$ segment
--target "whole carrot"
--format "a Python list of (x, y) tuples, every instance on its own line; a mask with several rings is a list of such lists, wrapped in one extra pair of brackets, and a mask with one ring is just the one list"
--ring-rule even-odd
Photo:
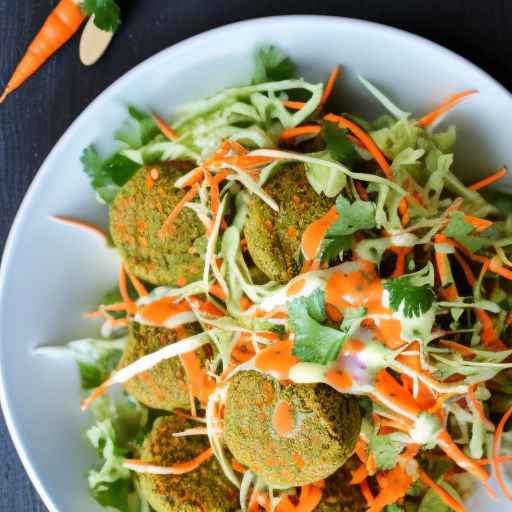
[(31, 43), (22, 59), (18, 65), (0, 98), (1, 104), (9, 94), (19, 87), (48, 60), (48, 58), (67, 42), (76, 32), (85, 18), (81, 11), (79, 6), (72, 0), (60, 0), (57, 5), (48, 17), (40, 30)]

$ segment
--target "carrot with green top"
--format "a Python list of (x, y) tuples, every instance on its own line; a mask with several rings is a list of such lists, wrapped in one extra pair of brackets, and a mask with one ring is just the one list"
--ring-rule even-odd
[(48, 17), (42, 27), (29, 46), (25, 54), (22, 58), (9, 81), (0, 99), (0, 104), (4, 101), (6, 97), (19, 87), (33, 74), (59, 49), (76, 33), (85, 18), (81, 11), (80, 6), (72, 0), (60, 0), (57, 5)]

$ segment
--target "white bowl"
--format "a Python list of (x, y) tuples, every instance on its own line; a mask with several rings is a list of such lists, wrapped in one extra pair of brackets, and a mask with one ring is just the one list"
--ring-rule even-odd
[[(80, 313), (95, 304), (99, 294), (116, 281), (117, 256), (93, 237), (47, 221), (49, 214), (71, 215), (106, 225), (107, 213), (96, 201), (79, 161), (82, 148), (93, 142), (106, 151), (112, 147), (112, 134), (126, 116), (126, 105), (132, 104), (168, 115), (181, 103), (214, 93), (225, 86), (246, 83), (252, 70), (252, 55), (259, 46), (270, 43), (276, 44), (299, 64), (304, 76), (310, 80), (324, 81), (334, 63), (341, 63), (345, 72), (337, 85), (336, 95), (344, 110), (375, 115), (382, 110), (355, 79), (356, 73), (361, 73), (385, 91), (405, 110), (420, 113), (428, 111), (452, 93), (468, 88), (477, 88), (481, 93), (469, 99), (448, 116), (458, 127), (456, 167), (471, 180), (510, 162), (512, 153), (508, 128), (512, 115), (512, 98), (503, 87), (474, 65), (432, 42), (398, 30), (367, 22), (341, 18), (295, 16), (254, 20), (219, 28), (192, 38), (163, 51), (135, 68), (101, 94), (76, 120), (56, 145), (40, 169), (24, 200), (14, 223), (5, 249), (0, 278), (0, 337), (1, 401), (9, 429), (24, 466), (48, 508), (53, 511), (87, 511), (100, 510), (87, 493), (84, 473), (96, 456), (83, 440), (82, 434), (91, 417), (79, 411), (79, 384), (74, 362), (57, 362), (33, 355), (31, 350), (38, 345), (59, 342), (96, 332), (97, 326), (81, 318)], [(480, 492), (467, 509), (496, 512), (509, 510), (507, 502), (493, 503)]]

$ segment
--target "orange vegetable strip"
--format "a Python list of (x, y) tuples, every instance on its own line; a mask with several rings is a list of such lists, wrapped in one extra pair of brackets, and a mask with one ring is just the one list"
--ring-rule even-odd
[(470, 348), (466, 346), (450, 340), (440, 339), (439, 344), (446, 347), (451, 349), (458, 353), (464, 357), (469, 357), (474, 356), (474, 351)]
[(350, 130), (363, 144), (377, 162), (388, 178), (392, 176), (391, 168), (385, 157), (370, 136), (356, 124), (348, 119), (339, 115), (329, 114), (324, 117), (325, 120), (338, 123), (342, 127)]
[(286, 140), (293, 139), (299, 136), (306, 135), (317, 135), (321, 131), (321, 127), (317, 125), (304, 125), (298, 127), (290, 128), (282, 132), (280, 136), (280, 140)]
[(123, 300), (126, 305), (126, 310), (128, 314), (134, 314), (137, 309), (136, 305), (130, 297), (128, 293), (127, 282), (125, 270), (122, 264), (119, 269), (118, 279), (119, 285), (119, 289), (121, 296)]
[(210, 188), (210, 192), (211, 210), (214, 217), (216, 216), (219, 207), (220, 201), (219, 183), (213, 179), (212, 175), (205, 169), (205, 174), (207, 178)]
[(126, 270), (126, 272), (135, 289), (140, 297), (146, 296), (148, 295), (148, 291), (147, 290), (140, 280), (134, 275), (130, 272)]
[(446, 430), (443, 430), (438, 436), (437, 441), (439, 446), (458, 466), (467, 471), (477, 478), (483, 483), (489, 479), (489, 475), (481, 467), (477, 465), (475, 461), (466, 456), (453, 440)]
[(335, 207), (332, 207), (324, 216), (310, 224), (305, 230), (303, 234), (301, 244), (303, 253), (306, 260), (312, 260), (316, 258), (321, 245), (321, 243), (331, 225), (339, 218)]
[(510, 270), (504, 267), (499, 259), (499, 257), (495, 256), (490, 260), (489, 269), (490, 271), (503, 277), (509, 280), (512, 280), (512, 270)]
[(487, 229), (491, 226), (492, 226), (493, 222), (485, 219), (481, 219), (481, 218), (468, 215), (464, 215), (463, 219), (474, 227), (476, 231), (483, 231)]
[(402, 217), (401, 220), (404, 227), (408, 224), (410, 220), (410, 216), (409, 212), (408, 203), (406, 198), (402, 198), (400, 201), (399, 206), (399, 211)]
[(199, 188), (197, 184), (194, 184), (190, 190), (184, 195), (164, 222), (160, 229), (159, 236), (163, 238), (171, 232), (174, 222), (185, 205), (193, 199), (197, 195)]
[[(209, 376), (206, 370), (202, 367), (199, 359), (195, 352), (187, 352), (179, 356), (186, 373), (192, 395), (198, 398), (202, 404), (206, 404), (209, 397), (215, 388), (215, 384)], [(197, 415), (195, 411), (193, 411), (193, 416)]]
[[(507, 455), (505, 456), (497, 457), (497, 461), (501, 463), (510, 462), (512, 462), (512, 455)], [(475, 462), (478, 464), (481, 465), (488, 465), (492, 464), (492, 459), (481, 459)]]
[(359, 484), (361, 492), (365, 500), (368, 507), (371, 506), (374, 500), (374, 497), (370, 489), (367, 478), (366, 480), (365, 480)]
[(187, 180), (180, 186), (180, 188), (185, 187), (190, 187), (197, 183), (199, 183), (203, 180), (204, 174), (204, 168), (202, 167), (198, 167), (189, 172), (189, 176)]
[(319, 106), (322, 107), (326, 103), (330, 96), (332, 92), (335, 83), (341, 71), (341, 67), (338, 65), (336, 65), (331, 72), (323, 93)]
[(398, 248), (394, 251), (396, 254), (396, 262), (394, 271), (391, 277), (398, 277), (402, 276), (405, 272), (405, 259), (407, 255), (411, 252), (412, 248), (408, 247), (404, 247), (402, 248)]
[(227, 178), (231, 173), (231, 171), (229, 170), (223, 170), (214, 176), (214, 181), (219, 184)]
[(79, 6), (72, 0), (60, 0), (56, 6), (45, 21), (42, 27), (30, 44), (26, 52), (19, 63), (3, 92), (0, 98), (0, 104), (4, 101), (7, 96), (20, 86), (33, 74), (59, 49), (76, 33), (85, 18), (81, 11)]
[(469, 285), (472, 286), (476, 281), (476, 279), (470, 267), (463, 257), (457, 252), (456, 251), (454, 255), (455, 257), (459, 263), (464, 273)]
[(421, 127), (425, 127), (431, 124), (439, 118), (443, 114), (457, 105), (460, 101), (466, 97), (478, 92), (477, 90), (471, 89), (455, 94), (451, 96), (437, 108), (431, 112), (427, 114), (418, 120), (417, 124)]
[(163, 118), (156, 114), (153, 114), (152, 117), (155, 123), (163, 134), (171, 141), (175, 141), (179, 138), (177, 134), (169, 124), (165, 122)]
[(477, 413), (480, 419), (486, 428), (491, 431), (494, 431), (495, 427), (494, 425), (485, 415), (481, 401), (477, 400), (474, 393), (476, 386), (475, 384), (469, 386), (468, 391), (467, 397), (469, 401), (473, 406)]
[(497, 481), (505, 496), (510, 500), (512, 500), (512, 492), (510, 491), (503, 478), (501, 463), (499, 460), (499, 453), (501, 449), (501, 441), (504, 428), (507, 422), (512, 415), (512, 406), (502, 417), (496, 429), (493, 441), (492, 454), (492, 467)]
[[(207, 460), (213, 456), (213, 449), (210, 447), (189, 461), (179, 463), (169, 466), (152, 466), (156, 469), (162, 469), (162, 474), (175, 475), (179, 475), (189, 473), (198, 467)], [(145, 466), (151, 469), (152, 465), (140, 459), (125, 459), (123, 465), (137, 472), (137, 468), (144, 469)], [(139, 471), (142, 472), (146, 472), (151, 473), (151, 471)]]
[(107, 240), (108, 238), (105, 232), (95, 225), (87, 222), (69, 217), (63, 216), (55, 216), (51, 215), (53, 216), (49, 216), (49, 219), (55, 221), (78, 228), (83, 229), (101, 237), (103, 240)]
[(406, 472), (404, 467), (402, 464), (398, 464), (395, 468), (387, 472), (378, 474), (377, 478), (380, 486), (380, 492), (375, 498), (368, 512), (379, 512), (385, 508), (388, 505), (395, 503), (405, 495), (414, 479)]
[(506, 166), (504, 166), (495, 173), (487, 177), (472, 184), (467, 188), (477, 191), (498, 181), (507, 175), (508, 170)]
[(305, 102), (297, 101), (291, 101), (287, 100), (289, 101), (284, 101), (283, 104), (286, 107), (295, 110), (299, 110), (303, 108), (305, 104)]
[(212, 283), (208, 291), (212, 295), (217, 298), (223, 301), (227, 298), (224, 291), (218, 282), (214, 281), (216, 282)]
[(350, 482), (350, 484), (356, 485), (362, 483), (367, 478), (369, 474), (365, 464), (361, 464), (356, 470), (352, 471), (352, 478)]
[(354, 184), (358, 194), (362, 200), (367, 201), (369, 198), (368, 193), (362, 184), (362, 183), (356, 180), (355, 179)]
[(462, 504), (452, 496), (442, 487), (435, 482), (421, 469), (419, 469), (419, 478), (422, 483), (427, 486), (434, 490), (436, 493), (445, 504), (456, 512), (466, 512)]

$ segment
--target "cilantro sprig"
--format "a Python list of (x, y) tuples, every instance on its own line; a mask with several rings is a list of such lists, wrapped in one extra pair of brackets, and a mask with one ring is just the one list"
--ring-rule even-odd
[(288, 303), (288, 311), (290, 326), (295, 336), (293, 354), (303, 362), (308, 362), (320, 364), (326, 364), (336, 359), (346, 337), (342, 331), (321, 324), (326, 321), (325, 306), (325, 295), (321, 289), (317, 289), (310, 296), (298, 298)]
[(322, 244), (321, 256), (323, 260), (330, 260), (336, 256), (342, 250), (350, 249), (352, 244), (352, 236), (356, 231), (375, 228), (376, 224), (375, 216), (376, 206), (374, 202), (357, 200), (352, 203), (343, 196), (339, 196), (336, 201), (336, 210), (339, 217), (334, 224), (330, 227)]
[(348, 130), (340, 127), (335, 123), (329, 122), (322, 122), (322, 134), (326, 144), (327, 149), (332, 158), (349, 167), (352, 167), (357, 156), (357, 154), (352, 143), (346, 137)]
[(269, 46), (260, 49), (255, 56), (255, 67), (252, 79), (252, 84), (291, 79), (296, 77), (296, 64), (280, 50), (273, 46)]
[(487, 236), (474, 234), (474, 227), (464, 220), (464, 214), (458, 211), (453, 213), (449, 222), (444, 232), (445, 235), (456, 240), (468, 248), (471, 252), (475, 252), (485, 247), (489, 246), (492, 242)]
[(389, 303), (392, 310), (397, 311), (403, 306), (403, 313), (407, 318), (418, 317), (427, 312), (432, 306), (435, 299), (435, 295), (432, 288), (433, 282), (433, 266), (430, 264), (423, 269), (416, 273), (397, 278), (391, 278), (384, 283), (384, 287), (389, 293)]
[(88, 16), (94, 15), (94, 24), (103, 31), (114, 32), (119, 28), (121, 21), (119, 4), (117, 4), (115, 0), (83, 0), (80, 6), (83, 13)]

